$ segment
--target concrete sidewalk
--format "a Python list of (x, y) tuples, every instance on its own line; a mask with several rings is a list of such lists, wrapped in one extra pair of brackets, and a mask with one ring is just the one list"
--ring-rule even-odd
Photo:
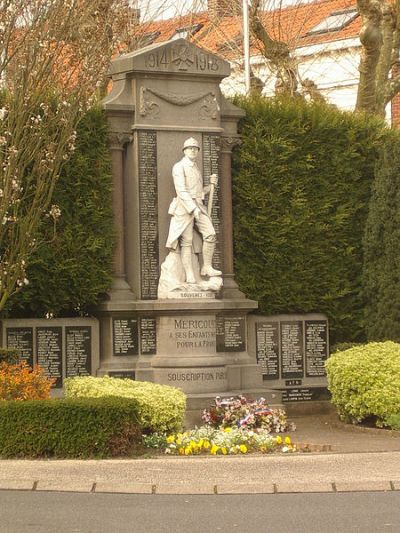
[(400, 490), (400, 452), (373, 453), (346, 454), (305, 454), (229, 457), (164, 457), (155, 459), (80, 461), (73, 460), (47, 461), (0, 461), (0, 489), (55, 491), (167, 494), (217, 494), (360, 491), (387, 491)]
[(298, 429), (290, 434), (293, 441), (307, 446), (311, 453), (284, 454), (276, 455), (184, 457), (159, 456), (151, 459), (102, 460), (0, 460), (0, 490), (18, 490), (133, 493), (156, 494), (219, 494), (364, 491), (387, 491), (400, 490), (400, 432), (396, 432), (348, 426), (339, 422), (336, 415), (332, 413), (327, 415), (315, 415), (293, 419)]

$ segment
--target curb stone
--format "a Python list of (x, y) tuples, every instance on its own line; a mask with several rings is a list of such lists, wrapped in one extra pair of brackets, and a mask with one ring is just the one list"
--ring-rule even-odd
[(0, 480), (0, 491), (14, 490), (19, 491), (55, 492), (126, 494), (185, 495), (223, 495), (256, 494), (329, 493), (364, 492), (387, 492), (400, 491), (400, 480), (384, 481), (380, 480), (374, 481), (369, 480), (330, 482), (315, 482), (241, 483), (202, 484), (198, 485), (181, 483), (167, 484), (136, 483), (106, 482), (81, 482), (51, 481), (15, 480)]

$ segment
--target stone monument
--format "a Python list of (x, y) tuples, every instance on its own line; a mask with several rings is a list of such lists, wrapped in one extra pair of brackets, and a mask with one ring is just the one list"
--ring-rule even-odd
[(233, 273), (231, 162), (232, 149), (239, 143), (237, 124), (244, 112), (222, 97), (218, 84), (231, 73), (229, 64), (218, 57), (181, 39), (150, 46), (115, 59), (111, 66), (112, 90), (103, 103), (109, 124), (113, 171), (113, 205), (116, 234), (113, 283), (108, 296), (98, 308), (101, 345), (99, 374), (119, 375), (181, 387), (189, 396), (189, 403), (193, 408), (204, 407), (214, 395), (250, 391), (268, 396), (263, 384), (261, 367), (247, 349), (247, 315), (258, 303), (245, 298), (238, 288)]

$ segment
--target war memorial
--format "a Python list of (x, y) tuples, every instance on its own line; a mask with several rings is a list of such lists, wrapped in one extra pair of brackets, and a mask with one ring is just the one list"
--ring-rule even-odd
[(83, 375), (123, 377), (180, 387), (188, 396), (190, 409), (206, 406), (214, 396), (241, 393), (266, 397), (272, 403), (314, 400), (326, 386), (324, 363), (328, 355), (329, 346), (327, 318), (322, 314), (263, 316), (254, 313), (258, 302), (247, 299), (235, 283), (232, 234), (232, 188), (231, 165), (232, 150), (241, 143), (237, 128), (243, 111), (224, 98), (219, 87), (220, 81), (231, 73), (227, 61), (181, 39), (147, 47), (114, 59), (111, 66), (112, 90), (102, 103), (109, 123), (113, 187), (112, 199), (116, 237), (112, 285), (107, 296), (97, 307), (94, 318), (41, 320), (2, 320), (2, 346), (16, 348), (28, 362), (41, 364), (49, 376), (57, 378), (56, 387), (61, 390), (64, 377)]

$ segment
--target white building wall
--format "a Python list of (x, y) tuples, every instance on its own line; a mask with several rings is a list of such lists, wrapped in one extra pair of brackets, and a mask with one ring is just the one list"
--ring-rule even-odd
[[(315, 82), (318, 88), (327, 101), (344, 110), (351, 110), (355, 107), (358, 82), (358, 66), (360, 58), (357, 39), (348, 39), (331, 43), (300, 48), (294, 52), (299, 61), (299, 72), (301, 79), (310, 79)], [(251, 65), (254, 72), (264, 83), (263, 94), (271, 97), (274, 93), (276, 79), (263, 58), (259, 56), (251, 57)], [(245, 88), (242, 64), (232, 64), (232, 74), (222, 82), (221, 89), (226, 96), (232, 96), (236, 94), (245, 94)]]

